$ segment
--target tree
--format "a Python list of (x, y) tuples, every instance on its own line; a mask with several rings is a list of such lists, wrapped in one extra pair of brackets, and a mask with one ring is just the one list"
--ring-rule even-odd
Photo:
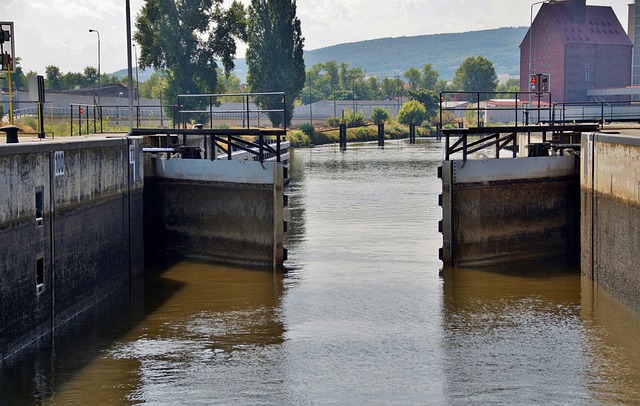
[[(496, 90), (499, 92), (519, 92), (520, 88), (519, 87), (519, 80), (514, 78), (510, 78), (505, 82), (503, 82), (499, 83)], [(507, 95), (503, 95), (501, 96), (505, 96)]]
[[(248, 40), (248, 48), (246, 58), (248, 69), (247, 84), (252, 92), (258, 93), (283, 91), (285, 95), (286, 103), (285, 107), (287, 119), (285, 125), (289, 125), (293, 116), (294, 102), (298, 97), (305, 83), (305, 65), (303, 55), (304, 38), (302, 37), (301, 24), (296, 14), (296, 0), (252, 0), (249, 9)], [(282, 106), (280, 98), (268, 97), (258, 97), (255, 101), (262, 109), (271, 110), (280, 110)], [(281, 112), (269, 112), (269, 118), (273, 125), (278, 127), (285, 121)]]
[[(456, 71), (452, 86), (454, 90), (469, 92), (495, 92), (498, 81), (493, 63), (480, 55), (479, 57), (469, 57), (463, 61)], [(486, 99), (490, 95), (486, 95), (480, 99)]]
[(430, 64), (426, 64), (422, 70), (420, 84), (420, 88), (428, 90), (436, 91), (436, 86), (438, 82), (439, 72), (433, 69), (433, 66)]
[(134, 39), (140, 46), (139, 64), (141, 68), (152, 67), (163, 72), (167, 84), (164, 89), (165, 99), (170, 103), (177, 103), (177, 94), (192, 93), (214, 93), (218, 91), (218, 60), (222, 62), (225, 72), (233, 70), (234, 66), (233, 58), (236, 52), (236, 39), (245, 40), (246, 10), (240, 2), (234, 0), (227, 10), (223, 8), (223, 0), (199, 0), (183, 1), (145, 0), (145, 4), (136, 18)]
[(98, 82), (98, 73), (96, 68), (91, 66), (88, 66), (84, 68), (85, 83), (90, 86), (97, 86)]
[(389, 111), (381, 107), (377, 106), (373, 108), (373, 109), (371, 117), (373, 122), (376, 124), (382, 124), (389, 119), (390, 115)]
[(423, 121), (427, 118), (427, 112), (425, 107), (421, 103), (416, 100), (411, 100), (405, 103), (404, 103), (398, 114), (398, 121), (403, 124), (408, 125), (412, 123), (417, 125), (421, 125)]
[(409, 95), (411, 100), (415, 100), (419, 102), (424, 106), (426, 110), (427, 118), (430, 118), (436, 115), (439, 108), (439, 96), (435, 92), (431, 90), (420, 89), (416, 91), (409, 91)]
[(404, 77), (408, 79), (409, 90), (417, 90), (420, 84), (421, 80), (421, 73), (419, 69), (415, 68), (410, 68), (404, 73)]
[(397, 93), (397, 85), (396, 83), (393, 79), (386, 77), (382, 80), (380, 87), (384, 98), (393, 98)]
[(157, 99), (162, 99), (167, 82), (162, 73), (157, 71), (153, 71), (155, 72), (150, 76), (148, 80), (139, 84), (140, 94), (142, 98)]
[(45, 76), (47, 83), (49, 89), (57, 90), (61, 90), (61, 85), (60, 81), (61, 77), (61, 73), (59, 67), (51, 65), (45, 67)]

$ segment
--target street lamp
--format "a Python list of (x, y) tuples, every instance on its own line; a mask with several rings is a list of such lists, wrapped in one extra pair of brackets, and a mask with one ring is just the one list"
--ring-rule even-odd
[(545, 3), (550, 4), (554, 4), (557, 0), (541, 0), (543, 1), (538, 1), (531, 4), (530, 13), (529, 45), (529, 62), (528, 66), (529, 74), (527, 78), (527, 87), (528, 87), (527, 91), (529, 94), (529, 107), (531, 104), (531, 96), (530, 92), (531, 90), (529, 82), (533, 73), (532, 66), (532, 43), (533, 31), (532, 27), (533, 21), (533, 10), (535, 5)]
[(100, 66), (100, 34), (98, 30), (90, 29), (89, 30), (90, 33), (94, 32), (97, 34), (98, 54), (98, 66), (97, 64), (98, 72), (98, 104), (100, 107), (100, 86), (101, 69)]

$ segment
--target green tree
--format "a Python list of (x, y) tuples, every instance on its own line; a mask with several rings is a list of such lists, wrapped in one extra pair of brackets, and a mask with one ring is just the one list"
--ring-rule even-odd
[[(503, 82), (499, 83), (496, 89), (497, 92), (519, 92), (519, 80), (514, 78), (510, 78), (505, 82)], [(498, 95), (500, 96), (509, 97), (506, 95)]]
[(390, 115), (389, 111), (388, 110), (378, 106), (377, 106), (373, 108), (373, 109), (371, 117), (372, 121), (376, 124), (381, 124), (385, 122), (389, 119)]
[(439, 72), (433, 69), (433, 66), (430, 64), (426, 64), (423, 68), (421, 73), (420, 86), (421, 89), (436, 91), (436, 86), (438, 82)]
[(51, 65), (45, 66), (45, 76), (47, 88), (54, 90), (61, 90), (61, 73), (59, 67)]
[(410, 68), (404, 73), (404, 77), (408, 79), (409, 90), (417, 90), (420, 85), (421, 81), (421, 77), (422, 75), (419, 69), (415, 68)]
[[(16, 71), (11, 73), (11, 82), (13, 91), (22, 90), (27, 89), (28, 77), (24, 73), (22, 68), (20, 65), (21, 61), (21, 57), (16, 57), (13, 63), (15, 70)], [(3, 87), (8, 87), (8, 82), (7, 78), (5, 74), (0, 81), (0, 85)], [(2, 117), (0, 114), (0, 118)]]
[(396, 83), (393, 79), (386, 77), (382, 80), (380, 87), (384, 98), (392, 98), (396, 95), (397, 91), (397, 85)]
[(218, 61), (221, 61), (226, 72), (233, 70), (237, 39), (245, 40), (246, 10), (240, 2), (234, 0), (227, 10), (223, 8), (223, 0), (195, 0), (185, 1), (145, 0), (145, 4), (136, 18), (134, 39), (140, 46), (140, 55), (139, 62), (140, 68), (152, 67), (163, 72), (167, 84), (164, 90), (165, 99), (170, 103), (176, 103), (178, 94), (191, 93), (214, 93), (218, 91)]
[(398, 121), (403, 124), (408, 125), (414, 123), (417, 125), (421, 125), (427, 118), (427, 110), (421, 103), (416, 100), (411, 100), (405, 103), (404, 103), (398, 114)]
[(98, 73), (96, 68), (91, 66), (87, 66), (84, 70), (85, 81), (86, 85), (91, 86), (97, 86), (98, 82)]
[[(301, 24), (296, 14), (296, 0), (252, 0), (249, 8), (248, 47), (246, 58), (248, 69), (247, 83), (251, 91), (257, 93), (283, 91), (286, 97), (286, 113), (287, 121), (284, 125), (289, 125), (293, 116), (294, 102), (298, 97), (305, 83), (305, 67), (303, 55), (304, 38), (302, 37)], [(273, 97), (261, 97), (256, 99), (256, 103), (263, 109), (272, 110), (282, 108), (281, 100)], [(281, 112), (269, 112), (269, 118), (273, 125), (278, 127), (285, 121)]]
[(163, 98), (164, 91), (167, 85), (167, 81), (166, 80), (161, 72), (155, 71), (146, 81), (139, 84), (141, 98), (159, 99)]
[(409, 95), (412, 100), (416, 100), (422, 104), (425, 107), (428, 119), (436, 115), (439, 108), (439, 95), (431, 90), (420, 89), (415, 91), (409, 91)]
[[(492, 62), (481, 56), (476, 57), (469, 57), (463, 61), (456, 71), (452, 85), (453, 89), (458, 91), (473, 92), (495, 92), (498, 81), (494, 66)], [(480, 99), (486, 99), (490, 96), (486, 94)]]

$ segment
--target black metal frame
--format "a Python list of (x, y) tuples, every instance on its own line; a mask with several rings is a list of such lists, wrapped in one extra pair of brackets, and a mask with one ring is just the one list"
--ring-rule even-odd
[[(593, 132), (599, 130), (599, 124), (575, 124), (571, 125), (542, 125), (518, 127), (463, 128), (461, 129), (442, 129), (445, 136), (445, 160), (449, 161), (451, 155), (462, 151), (463, 159), (465, 162), (470, 154), (489, 147), (495, 145), (496, 159), (500, 158), (500, 151), (504, 149), (511, 143), (513, 159), (517, 156), (517, 133), (543, 133), (543, 143), (547, 143), (547, 133), (551, 133), (555, 135), (560, 139), (562, 134), (571, 133)], [(478, 136), (482, 138), (469, 142), (468, 136)], [(451, 137), (460, 137), (452, 146), (451, 144)]]
[[(229, 161), (233, 159), (233, 152), (239, 150), (247, 152), (255, 156), (259, 162), (263, 162), (269, 158), (267, 154), (273, 154), (276, 158), (276, 162), (281, 162), (282, 154), (282, 149), (281, 147), (282, 139), (286, 134), (285, 130), (279, 129), (158, 129), (134, 128), (131, 132), (131, 136), (161, 136), (165, 137), (165, 148), (179, 153), (181, 147), (186, 146), (188, 136), (203, 136), (205, 139), (205, 145), (208, 145), (212, 151), (217, 147), (225, 150)], [(176, 144), (172, 143), (172, 137), (182, 136), (182, 144)], [(257, 143), (243, 139), (242, 136), (252, 136), (257, 138)], [(270, 139), (274, 140), (276, 145), (275, 148), (267, 141)], [(215, 159), (214, 154), (210, 153), (210, 161)]]

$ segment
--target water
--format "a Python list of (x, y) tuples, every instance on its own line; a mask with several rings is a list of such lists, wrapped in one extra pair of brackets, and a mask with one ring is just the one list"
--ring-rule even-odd
[(437, 196), (441, 187), (435, 171), (442, 156), (442, 145), (434, 140), (416, 146), (389, 142), (384, 150), (367, 144), (341, 153), (333, 146), (296, 150), (292, 158), (289, 220), (287, 275), (187, 261), (154, 267), (144, 283), (109, 300), (91, 314), (82, 315), (57, 331), (54, 341), (46, 340), (4, 362), (0, 376), (0, 405), (134, 404), (305, 405), (579, 404), (640, 404), (640, 319), (578, 274), (577, 269), (542, 264), (498, 269), (440, 269)]

